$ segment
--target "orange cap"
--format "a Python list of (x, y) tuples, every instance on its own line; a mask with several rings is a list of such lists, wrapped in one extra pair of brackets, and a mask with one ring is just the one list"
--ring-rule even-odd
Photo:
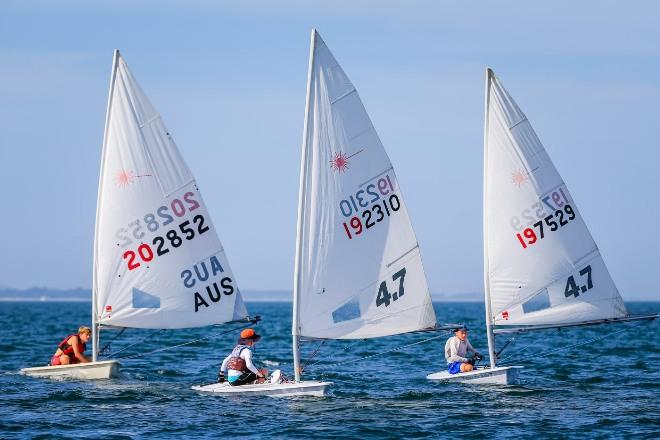
[(249, 329), (245, 329), (241, 332), (240, 337), (244, 339), (248, 339), (254, 337), (255, 335), (255, 331), (251, 328), (247, 328)]

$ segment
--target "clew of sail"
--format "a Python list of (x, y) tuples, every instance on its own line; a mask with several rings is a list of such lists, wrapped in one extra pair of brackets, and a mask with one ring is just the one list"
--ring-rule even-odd
[(484, 174), (484, 222), (487, 281), (490, 294), (492, 322), (501, 326), (552, 325), (563, 326), (588, 321), (626, 317), (627, 312), (622, 299), (605, 265), (602, 257), (569, 191), (526, 117), (495, 75), (489, 69), (488, 76), (486, 138), (486, 160)]
[(117, 52), (110, 93), (101, 165), (94, 253), (95, 305), (96, 322), (103, 325), (146, 328), (181, 328), (205, 326), (245, 318), (247, 313), (226, 256), (194, 178), (161, 118), (139, 86), (122, 57)]
[(394, 170), (355, 88), (318, 34), (314, 31), (305, 137), (303, 141), (303, 155), (299, 236), (298, 267), (298, 334), (305, 337), (343, 339), (376, 337), (402, 333), (433, 327), (436, 321), (429, 293), (418, 244)]

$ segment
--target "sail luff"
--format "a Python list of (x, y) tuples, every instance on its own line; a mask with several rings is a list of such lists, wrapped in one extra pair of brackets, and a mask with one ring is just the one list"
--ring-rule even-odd
[(93, 281), (92, 304), (92, 360), (96, 363), (98, 356), (99, 335), (97, 309), (98, 277), (98, 233), (99, 217), (104, 176), (107, 139), (110, 114), (114, 87), (120, 53), (118, 49), (114, 50), (107, 106), (103, 140), (102, 144), (101, 159), (97, 197), (97, 206), (95, 222), (95, 232), (93, 258)]
[(491, 298), (490, 297), (489, 268), (488, 235), (487, 208), (487, 201), (488, 195), (487, 191), (488, 149), (489, 106), (490, 100), (490, 87), (493, 71), (489, 68), (486, 69), (486, 82), (484, 104), (485, 111), (484, 120), (484, 130), (483, 145), (484, 153), (483, 176), (483, 203), (482, 207), (483, 211), (483, 243), (484, 247), (483, 251), (484, 263), (484, 289), (485, 301), (486, 327), (489, 355), (490, 367), (495, 369), (496, 363), (495, 339), (493, 331)]
[(294, 271), (292, 333), (292, 344), (294, 363), (294, 369), (295, 381), (299, 383), (301, 374), (300, 367), (299, 336), (299, 326), (300, 270), (300, 263), (302, 248), (303, 218), (305, 209), (303, 205), (305, 200), (304, 196), (306, 189), (306, 182), (307, 178), (306, 173), (308, 127), (310, 103), (310, 95), (313, 66), (316, 35), (316, 29), (311, 29), (311, 36), (307, 83), (302, 145), (301, 148), (301, 158), (297, 221), (296, 250), (294, 266)]

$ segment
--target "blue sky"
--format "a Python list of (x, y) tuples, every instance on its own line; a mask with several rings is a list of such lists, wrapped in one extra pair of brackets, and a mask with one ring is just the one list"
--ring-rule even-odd
[(526, 113), (570, 189), (603, 254), (615, 282), (626, 299), (660, 299), (660, 235), (658, 231), (660, 175), (660, 111), (660, 3), (651, 1), (458, 2), (434, 1), (273, 1), (233, 2), (211, 1), (10, 1), (3, 1), (0, 16), (0, 156), (3, 197), (0, 220), (0, 286), (91, 287), (94, 222), (100, 154), (112, 50), (119, 47), (143, 88), (162, 115), (196, 177), (239, 282), (244, 289), (288, 289), (292, 284), (298, 175), (310, 28), (317, 28), (358, 89), (396, 169), (421, 247), (432, 292), (482, 291), (482, 144), (484, 68), (491, 66)]

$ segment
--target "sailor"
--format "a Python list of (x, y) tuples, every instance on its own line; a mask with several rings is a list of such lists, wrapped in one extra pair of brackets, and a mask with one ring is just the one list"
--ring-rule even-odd
[[(454, 329), (454, 336), (449, 338), (445, 345), (445, 356), (448, 367), (449, 374), (456, 374), (460, 372), (468, 372), (473, 370), (475, 361), (483, 359), (482, 355), (474, 349), (467, 338), (468, 327), (462, 326)], [(467, 353), (473, 353), (474, 356), (470, 360)]]
[(52, 366), (85, 363), (89, 362), (92, 360), (83, 354), (86, 348), (86, 343), (91, 339), (91, 328), (82, 325), (79, 329), (77, 334), (72, 334), (63, 339), (51, 359), (50, 364)]
[(235, 386), (255, 383), (263, 383), (268, 374), (267, 370), (263, 368), (259, 369), (253, 364), (254, 345), (262, 338), (251, 328), (242, 330), (238, 342), (230, 354), (226, 357), (222, 363), (218, 377), (220, 383), (224, 382), (226, 378), (230, 385)]

